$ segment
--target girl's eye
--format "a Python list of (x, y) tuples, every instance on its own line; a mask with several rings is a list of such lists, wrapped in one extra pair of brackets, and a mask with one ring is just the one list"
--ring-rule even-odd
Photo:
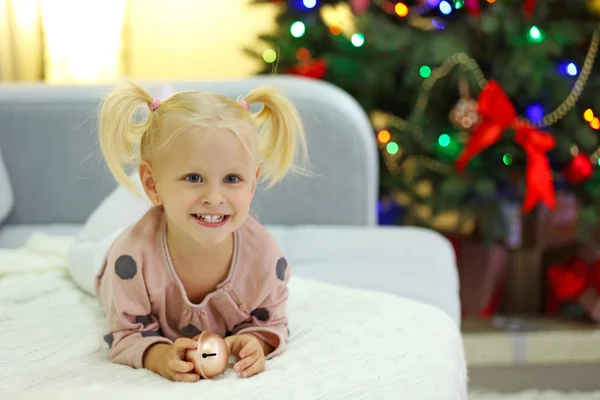
[(199, 175), (197, 174), (188, 174), (185, 179), (189, 182), (193, 183), (197, 183), (201, 181), (201, 179)]
[(228, 183), (235, 183), (239, 182), (239, 177), (235, 175), (229, 175), (225, 178), (225, 182)]

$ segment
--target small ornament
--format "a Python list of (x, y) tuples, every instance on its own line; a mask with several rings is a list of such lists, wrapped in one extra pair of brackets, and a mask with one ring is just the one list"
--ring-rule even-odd
[(568, 183), (572, 184), (581, 184), (590, 179), (594, 171), (594, 167), (589, 157), (583, 153), (579, 153), (575, 156), (574, 156), (568, 164), (563, 172), (565, 178)]
[(186, 355), (186, 360), (194, 364), (194, 372), (198, 374), (205, 379), (210, 379), (221, 374), (227, 367), (229, 360), (230, 353), (228, 345), (221, 336), (208, 332), (204, 332), (192, 338), (198, 342), (196, 349), (187, 350)]
[(462, 78), (459, 83), (459, 87), (460, 99), (450, 112), (449, 119), (457, 128), (465, 130), (472, 130), (480, 121), (480, 116), (478, 112), (478, 102), (470, 97), (469, 93), (468, 82)]

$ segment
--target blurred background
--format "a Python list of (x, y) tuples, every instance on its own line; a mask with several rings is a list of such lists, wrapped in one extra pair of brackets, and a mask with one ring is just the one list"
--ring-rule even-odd
[[(600, 0), (220, 0), (0, 0), (0, 83), (94, 84), (115, 82), (123, 77), (155, 81), (241, 79), (259, 74), (291, 74), (329, 82), (352, 94), (364, 109), (373, 125), (373, 140), (379, 144), (380, 178), (379, 224), (383, 225), (417, 225), (434, 229), (452, 240), (458, 261), (467, 348), (469, 333), (537, 330), (593, 333), (600, 318), (600, 167), (600, 67), (595, 63), (600, 37)], [(600, 354), (585, 352), (580, 357), (598, 362)]]
[(109, 0), (100, 2), (69, 0), (0, 0), (0, 78), (4, 81), (45, 81), (49, 83), (94, 83), (115, 81), (123, 76), (146, 80), (236, 78), (251, 75), (260, 67), (260, 63), (241, 52), (242, 47), (255, 45), (257, 34), (275, 27), (275, 5), (252, 6), (245, 0), (207, 1), (176, 0), (167, 2), (163, 0)]

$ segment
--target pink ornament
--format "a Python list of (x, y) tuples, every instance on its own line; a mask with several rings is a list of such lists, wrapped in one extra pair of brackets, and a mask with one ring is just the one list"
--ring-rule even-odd
[(355, 14), (363, 14), (369, 8), (371, 0), (351, 0), (350, 3), (352, 9)]

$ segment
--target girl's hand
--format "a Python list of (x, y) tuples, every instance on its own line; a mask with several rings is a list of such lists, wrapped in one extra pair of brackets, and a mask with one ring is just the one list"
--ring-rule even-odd
[(242, 334), (227, 337), (223, 340), (228, 344), (231, 354), (237, 357), (238, 361), (233, 367), (234, 371), (241, 372), (241, 377), (247, 378), (264, 371), (265, 367), (265, 356), (262, 343), (256, 336), (249, 334)]
[(194, 367), (193, 363), (187, 361), (185, 356), (188, 349), (194, 349), (198, 346), (195, 340), (187, 338), (178, 338), (174, 343), (165, 348), (161, 361), (162, 367), (160, 370), (160, 375), (170, 380), (180, 382), (197, 382), (201, 377), (195, 373), (190, 373)]

